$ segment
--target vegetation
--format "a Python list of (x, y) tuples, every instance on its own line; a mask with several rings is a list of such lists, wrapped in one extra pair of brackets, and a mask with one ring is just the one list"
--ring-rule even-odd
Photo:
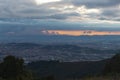
[(120, 73), (120, 54), (118, 54), (116, 55), (109, 60), (107, 62), (103, 72), (105, 74), (109, 74), (110, 73), (115, 74)]
[(8, 57), (4, 58), (3, 62), (0, 63), (0, 78), (1, 76), (0, 80), (33, 80), (32, 75), (32, 74), (25, 69), (24, 64), (24, 60), (22, 59), (16, 58), (13, 56), (6, 56)]
[[(118, 74), (116, 75), (112, 75), (100, 76), (95, 76), (87, 77), (82, 79), (78, 79), (79, 80), (120, 80), (120, 75)], [(76, 80), (77, 80), (77, 79), (76, 79)]]
[[(24, 64), (24, 60), (19, 58), (15, 58), (14, 56), (9, 56), (5, 57), (3, 61), (0, 64), (0, 80), (33, 80), (32, 73), (31, 73), (25, 68)], [(118, 54), (116, 55), (110, 59), (104, 61), (106, 62), (106, 63), (103, 70), (102, 74), (90, 76), (85, 77), (81, 79), (67, 79), (70, 80), (120, 80), (120, 54)], [(55, 76), (52, 75), (48, 76), (50, 75), (43, 77), (36, 76), (38, 77), (34, 78), (34, 80), (55, 80)], [(54, 68), (53, 66), (54, 64), (58, 64), (59, 63), (58, 67), (59, 65), (60, 67), (60, 63), (58, 62), (43, 62), (45, 61), (39, 63), (41, 63), (48, 64), (50, 64), (48, 65), (52, 67), (49, 69)], [(38, 63), (36, 66), (37, 67), (39, 67)], [(48, 67), (47, 65), (46, 67)]]
[[(89, 76), (89, 77), (85, 77), (86, 78), (80, 79), (80, 80), (120, 80), (120, 54), (118, 54), (112, 57), (111, 59), (108, 60), (106, 63), (105, 67), (102, 74), (98, 76)], [(77, 79), (76, 80), (77, 80)], [(78, 80), (79, 80), (79, 79)]]

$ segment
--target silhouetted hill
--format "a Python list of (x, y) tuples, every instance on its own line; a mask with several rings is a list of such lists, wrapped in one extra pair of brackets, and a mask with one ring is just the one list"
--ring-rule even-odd
[(33, 72), (37, 75), (41, 77), (52, 75), (53, 75), (58, 79), (73, 78), (80, 78), (88, 75), (92, 75), (99, 74), (103, 71), (105, 64), (106, 61), (92, 61), (76, 62), (67, 62), (51, 61), (39, 61), (37, 62), (33, 62), (27, 65), (32, 71), (33, 69)]
[[(120, 80), (120, 54), (118, 54), (114, 56), (110, 59), (106, 60), (105, 66), (102, 74), (96, 76), (96, 75), (91, 76), (87, 77), (85, 77), (82, 79), (79, 80)], [(69, 80), (73, 80), (75, 79), (71, 79)]]
[[(109, 80), (109, 79), (111, 80), (112, 78), (115, 79), (115, 80), (120, 78), (119, 76), (120, 72), (120, 54), (118, 54), (109, 59), (100, 61), (90, 61), (74, 62), (67, 62), (51, 61), (42, 61), (34, 62), (30, 63), (27, 65), (29, 69), (31, 69), (34, 73), (36, 75), (40, 77), (44, 77), (47, 76), (52, 75), (57, 79), (59, 80), (68, 79), (72, 80), (76, 79), (80, 79), (80, 78), (84, 80), (84, 78), (86, 78), (85, 80), (98, 80), (100, 79), (105, 80), (103, 79)], [(90, 76), (91, 77), (86, 77), (86, 76)]]
[(120, 73), (120, 54), (118, 54), (116, 55), (107, 61), (106, 66), (105, 64), (104, 72), (105, 74), (112, 73)]

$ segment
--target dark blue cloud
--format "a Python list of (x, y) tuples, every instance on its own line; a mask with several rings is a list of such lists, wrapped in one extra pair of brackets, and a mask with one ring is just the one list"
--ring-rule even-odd
[(16, 35), (42, 35), (41, 31), (44, 30), (91, 30), (106, 31), (120, 31), (120, 29), (119, 24), (115, 24), (99, 23), (100, 24), (96, 23), (97, 24), (93, 23), (95, 24), (89, 23), (84, 23), (74, 22), (70, 23), (72, 22), (62, 21), (56, 21), (56, 20), (54, 21), (34, 19), (30, 20), (32, 19), (26, 19), (22, 22), (20, 19), (16, 20), (18, 19), (12, 20), (14, 19), (10, 20), (11, 19), (7, 20), (9, 19), (5, 20), (0, 20), (0, 35), (5, 35), (10, 33), (14, 33)]

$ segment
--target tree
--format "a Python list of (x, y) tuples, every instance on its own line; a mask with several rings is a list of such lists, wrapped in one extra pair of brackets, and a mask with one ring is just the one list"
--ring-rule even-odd
[(26, 70), (24, 64), (24, 60), (19, 58), (15, 58), (14, 56), (8, 56), (6, 57), (5, 57), (3, 61), (0, 65), (0, 77), (4, 78), (2, 79), (11, 80), (32, 80), (32, 76), (31, 73)]

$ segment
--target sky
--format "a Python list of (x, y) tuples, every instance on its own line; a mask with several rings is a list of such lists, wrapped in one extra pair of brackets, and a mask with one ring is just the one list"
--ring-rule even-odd
[(97, 32), (101, 31), (109, 33), (109, 31), (115, 33), (119, 32), (120, 30), (120, 0), (0, 0), (0, 35), (7, 34), (7, 35), (10, 34), (11, 35), (16, 34), (20, 35), (21, 34), (44, 34), (43, 31), (47, 31), (52, 30), (54, 34), (54, 30), (64, 30), (62, 31), (69, 30), (79, 30), (78, 33), (82, 30), (90, 30), (94, 32), (99, 31)]

